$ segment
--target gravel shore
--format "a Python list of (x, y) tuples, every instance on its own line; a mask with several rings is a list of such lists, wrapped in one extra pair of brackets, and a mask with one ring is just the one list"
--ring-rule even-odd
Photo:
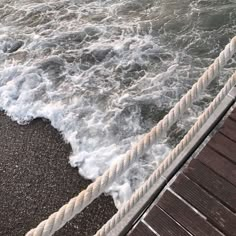
[[(37, 119), (26, 125), (20, 125), (13, 121), (2, 112), (0, 112), (0, 205), (0, 235), (7, 236), (23, 235), (51, 214), (56, 211), (70, 199), (75, 196), (82, 190), (86, 188), (90, 182), (79, 176), (77, 169), (73, 169), (68, 163), (68, 158), (71, 151), (70, 145), (65, 143), (60, 133), (51, 126), (49, 122)], [(87, 236), (93, 235), (116, 211), (111, 197), (101, 196), (80, 214), (54, 235), (59, 236), (70, 236), (74, 235)]]

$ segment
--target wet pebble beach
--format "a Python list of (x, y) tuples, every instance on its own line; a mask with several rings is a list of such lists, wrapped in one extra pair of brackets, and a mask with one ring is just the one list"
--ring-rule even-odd
[[(60, 133), (53, 128), (48, 121), (37, 119), (26, 125), (19, 125), (1, 112), (0, 117), (0, 181), (0, 236), (8, 236), (25, 235), (31, 228), (35, 227), (43, 220), (56, 211), (71, 198), (87, 187), (90, 182), (79, 176), (77, 168), (71, 168), (68, 162), (69, 155), (71, 151), (70, 145), (65, 143)], [(80, 214), (54, 235), (59, 236), (69, 236), (73, 235), (88, 236), (93, 235), (116, 211), (112, 198), (102, 195)]]

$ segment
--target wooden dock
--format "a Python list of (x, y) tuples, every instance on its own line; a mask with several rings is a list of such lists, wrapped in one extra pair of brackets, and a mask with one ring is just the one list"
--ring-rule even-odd
[(194, 158), (185, 166), (162, 192), (152, 205), (128, 234), (130, 236), (154, 236), (158, 235), (163, 236), (187, 236), (191, 235), (202, 236), (216, 236), (225, 235), (232, 236), (236, 235), (236, 107), (221, 127), (213, 136), (207, 144), (198, 155)]

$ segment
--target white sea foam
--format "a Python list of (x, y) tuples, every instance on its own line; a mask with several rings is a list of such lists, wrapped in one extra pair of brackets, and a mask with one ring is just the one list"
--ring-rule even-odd
[[(218, 49), (211, 48), (210, 44), (205, 45), (205, 50), (211, 54), (198, 55), (199, 46), (208, 38), (210, 34), (201, 39), (202, 35), (201, 29), (194, 25), (195, 20), (193, 15), (197, 5), (191, 10), (191, 4), (176, 4), (169, 6), (161, 1), (46, 1), (41, 2), (25, 0), (18, 6), (12, 4), (0, 6), (0, 12), (3, 16), (0, 22), (0, 109), (5, 111), (12, 119), (24, 124), (38, 117), (42, 117), (50, 120), (53, 126), (63, 134), (65, 140), (71, 144), (73, 152), (70, 157), (70, 165), (79, 168), (79, 173), (86, 178), (93, 180), (100, 175), (113, 163), (119, 159), (126, 151), (161, 119), (198, 77), (203, 70), (205, 65), (210, 63)], [(139, 186), (158, 164), (171, 148), (172, 143), (162, 139), (109, 188), (107, 192), (113, 196), (117, 207), (130, 197), (131, 193)], [(192, 123), (194, 118), (201, 110), (202, 105), (196, 104), (194, 110), (190, 110), (183, 123), (177, 126), (183, 130)], [(179, 18), (183, 20), (182, 24), (174, 24)]]

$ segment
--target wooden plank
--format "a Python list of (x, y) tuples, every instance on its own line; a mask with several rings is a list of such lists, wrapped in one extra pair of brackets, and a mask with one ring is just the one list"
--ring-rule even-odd
[(230, 118), (235, 121), (236, 121), (236, 107), (230, 115)]
[[(223, 126), (221, 127), (220, 132), (222, 133), (230, 139), (235, 142), (235, 146), (236, 144), (236, 121), (232, 120), (233, 119), (228, 118), (225, 122)], [(236, 153), (235, 154), (236, 156)]]
[(183, 198), (204, 215), (205, 215), (208, 221), (214, 225), (224, 233), (230, 236), (236, 236), (236, 216), (228, 209), (222, 204), (196, 184), (184, 175), (180, 174), (171, 187), (173, 190)]
[(218, 134), (215, 134), (213, 138), (212, 138), (208, 144), (211, 147), (215, 150), (235, 163), (236, 163), (236, 143), (231, 140), (227, 138), (227, 137), (220, 133), (216, 133)]
[(189, 236), (190, 234), (183, 228), (178, 224), (166, 213), (160, 208), (158, 206), (154, 206), (145, 218), (144, 220), (161, 236)]
[(185, 203), (179, 198), (169, 191), (167, 190), (163, 195), (158, 203), (158, 207), (159, 206), (184, 227), (192, 234), (196, 236), (222, 236), (222, 234), (214, 227), (208, 222), (200, 215), (189, 206)]
[(198, 156), (197, 159), (199, 160), (215, 172), (219, 175), (224, 178), (228, 181), (235, 186), (236, 186), (236, 165), (235, 165), (231, 162), (225, 158), (224, 158), (219, 154), (212, 149), (206, 146)]
[(156, 234), (149, 229), (144, 223), (140, 221), (128, 235), (129, 236), (145, 236), (143, 235), (148, 236), (156, 236)]
[(195, 182), (210, 193), (212, 195), (213, 195), (219, 200), (226, 206), (234, 212), (236, 212), (236, 187), (218, 175), (209, 168), (203, 164), (198, 160), (195, 159), (190, 162), (189, 166), (185, 169), (183, 173), (189, 178)]

